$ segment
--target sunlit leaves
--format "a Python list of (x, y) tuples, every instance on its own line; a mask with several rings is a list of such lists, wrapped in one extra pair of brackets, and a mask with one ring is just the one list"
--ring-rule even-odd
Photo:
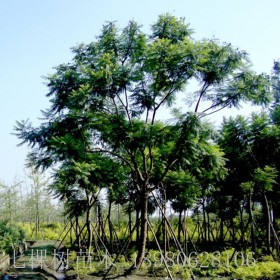
[(238, 108), (241, 101), (250, 102), (255, 105), (268, 105), (271, 100), (270, 91), (270, 80), (268, 76), (263, 74), (259, 75), (255, 75), (250, 73), (242, 73), (235, 76), (232, 82), (227, 87), (221, 88), (218, 92), (217, 96), (215, 98), (214, 107), (222, 104), (226, 105), (230, 107), (236, 107)]
[(245, 69), (247, 57), (245, 52), (233, 48), (230, 44), (226, 44), (220, 45), (218, 41), (210, 40), (211, 41), (205, 40), (205, 41), (197, 43), (197, 46), (200, 50), (198, 58), (198, 64), (197, 71), (198, 79), (203, 83), (210, 85), (219, 85), (230, 80), (234, 74)]
[(275, 167), (268, 166), (264, 166), (264, 168), (258, 168), (255, 170), (255, 174), (253, 176), (253, 180), (258, 188), (262, 191), (271, 191), (273, 190), (273, 186), (277, 184), (278, 171), (277, 171)]
[(200, 50), (198, 54), (197, 78), (201, 85), (201, 89), (196, 92), (199, 97), (196, 107), (196, 112), (201, 99), (211, 101), (211, 105), (202, 112), (207, 113), (207, 114), (225, 107), (239, 107), (242, 101), (249, 102), (254, 105), (262, 105), (267, 106), (271, 100), (271, 88), (270, 78), (268, 75), (262, 74), (258, 75), (250, 71), (248, 67), (248, 58), (246, 52), (234, 48), (229, 44), (220, 45), (217, 41), (205, 41), (201, 43), (196, 44)]
[(177, 19), (176, 17), (169, 14), (162, 14), (164, 15), (160, 15), (158, 21), (152, 25), (152, 33), (151, 38), (156, 39), (167, 39), (171, 41), (173, 43), (178, 43), (178, 42), (183, 40), (187, 37), (189, 37), (192, 33), (192, 31), (186, 23), (184, 18)]

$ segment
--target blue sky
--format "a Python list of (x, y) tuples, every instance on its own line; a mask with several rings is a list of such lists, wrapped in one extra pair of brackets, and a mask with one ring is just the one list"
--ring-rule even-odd
[(117, 0), (105, 0), (101, 1), (87, 0), (24, 0), (2, 0), (0, 4), (0, 87), (1, 101), (0, 120), (1, 124), (0, 137), (1, 141), (0, 150), (0, 182), (11, 184), (23, 175), (27, 146), (17, 147), (19, 141), (12, 133), (17, 120), (29, 119), (35, 124), (39, 124), (40, 110), (48, 107), (48, 100), (45, 96), (47, 92), (43, 77), (52, 72), (54, 67), (61, 63), (68, 62), (72, 57), (70, 48), (82, 42), (89, 43), (95, 39), (105, 21), (116, 21), (121, 28), (132, 18), (142, 24), (144, 30), (149, 31), (149, 27), (157, 18), (159, 14), (168, 12), (179, 17), (184, 17), (194, 31), (193, 37), (198, 39), (215, 37), (222, 42), (229, 42), (234, 46), (247, 51), (251, 59), (253, 69), (258, 73), (263, 72), (270, 73), (274, 59), (280, 58), (280, 0), (199, 0), (195, 1), (185, 0), (143, 0), (139, 1)]

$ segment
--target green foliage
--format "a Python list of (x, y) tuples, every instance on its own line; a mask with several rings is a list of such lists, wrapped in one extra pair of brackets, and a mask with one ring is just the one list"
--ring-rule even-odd
[[(104, 153), (116, 157), (129, 167), (133, 178), (138, 177), (143, 181), (145, 176), (157, 185), (159, 180), (153, 181), (154, 173), (162, 172), (158, 179), (162, 179), (178, 157), (188, 155), (184, 162), (193, 163), (193, 154), (200, 144), (200, 136), (204, 133), (196, 116), (186, 114), (171, 130), (163, 123), (159, 129), (155, 122), (156, 114), (163, 105), (171, 107), (176, 99), (176, 94), (184, 89), (190, 79), (195, 78), (204, 86), (193, 94), (198, 96), (197, 110), (201, 97), (212, 100), (211, 110), (227, 106), (237, 106), (240, 100), (250, 100), (254, 102), (269, 92), (267, 81), (247, 71), (245, 66), (246, 54), (233, 48), (230, 44), (222, 45), (215, 41), (194, 42), (190, 36), (191, 32), (183, 19), (177, 19), (173, 16), (168, 14), (160, 16), (157, 22), (152, 25), (152, 34), (148, 36), (142, 33), (139, 25), (132, 21), (120, 32), (113, 22), (104, 26), (96, 42), (73, 48), (74, 58), (72, 63), (58, 66), (55, 73), (47, 78), (52, 107), (43, 115), (51, 121), (42, 125), (36, 130), (26, 123), (18, 123), (17, 129), (18, 135), (24, 142), (38, 146), (38, 151), (34, 150), (30, 155), (39, 166), (47, 167), (56, 162), (63, 162), (62, 172), (68, 173), (59, 175), (64, 183), (69, 173), (74, 174), (70, 185), (78, 184), (82, 188), (90, 183), (99, 186), (102, 181), (91, 177), (100, 163), (96, 156), (91, 156), (92, 149), (103, 154), (102, 160), (106, 160)], [(163, 169), (156, 165), (159, 161), (168, 168)], [(205, 156), (211, 151), (205, 146)], [(179, 137), (170, 140), (171, 134)], [(96, 144), (107, 148), (97, 149)], [(268, 103), (264, 97), (261, 103)], [(146, 121), (138, 120), (142, 116)], [(209, 142), (203, 142), (209, 146)]]
[(25, 234), (23, 230), (18, 226), (14, 224), (12, 224), (6, 221), (3, 222), (0, 222), (0, 250), (6, 252), (11, 250), (12, 249), (16, 247), (14, 246), (21, 244), (25, 238)]
[[(58, 240), (65, 237), (65, 236), (61, 235), (66, 231), (67, 233), (68, 228), (66, 229), (64, 224), (58, 222), (54, 223), (50, 223), (42, 222), (40, 225), (40, 231), (38, 232), (38, 236), (34, 236), (34, 233), (35, 223), (22, 223), (18, 225), (25, 233), (25, 239), (28, 240)], [(66, 236), (66, 238), (63, 242), (68, 242), (69, 240), (69, 236)]]
[[(224, 196), (235, 196), (231, 203), (236, 207), (232, 213), (238, 212), (236, 201), (243, 199), (244, 193), (240, 185), (251, 180), (253, 172), (258, 167), (271, 166), (260, 152), (258, 157), (263, 163), (259, 166), (254, 162), (251, 153), (262, 141), (258, 142), (252, 135), (253, 126), (247, 125), (245, 118), (233, 119), (224, 122), (219, 146), (215, 143), (217, 136), (210, 125), (203, 121), (203, 117), (224, 108), (239, 107), (241, 101), (249, 102), (260, 105), (267, 105), (271, 97), (270, 78), (264, 74), (258, 75), (249, 70), (246, 52), (235, 49), (232, 45), (213, 40), (195, 41), (191, 36), (192, 31), (182, 18), (178, 19), (170, 14), (159, 15), (158, 20), (152, 25), (150, 34), (144, 34), (139, 24), (131, 20), (121, 31), (114, 22), (106, 23), (94, 42), (79, 45), (72, 48), (73, 58), (70, 63), (58, 65), (55, 69), (55, 73), (46, 77), (50, 102), (50, 108), (43, 112), (44, 122), (35, 128), (28, 122), (18, 122), (15, 130), (18, 137), (32, 148), (28, 158), (37, 166), (45, 169), (55, 167), (51, 189), (59, 199), (65, 203), (65, 214), (77, 222), (80, 217), (85, 217), (87, 227), (88, 247), (91, 247), (91, 210), (100, 205), (99, 193), (106, 189), (111, 203), (130, 204), (127, 208), (129, 213), (135, 210), (141, 212), (138, 264), (143, 260), (147, 238), (147, 216), (155, 210), (156, 204), (151, 195), (155, 193), (162, 196), (166, 190), (167, 198), (180, 213), (196, 203), (203, 208), (204, 238), (206, 242), (206, 211), (215, 206), (214, 195), (219, 198), (217, 202), (225, 202)], [(188, 84), (194, 80), (198, 86), (191, 94), (191, 101), (195, 101), (194, 112), (186, 110), (182, 112), (175, 107), (180, 94), (184, 94)], [(166, 113), (176, 112), (176, 117), (169, 121), (161, 120), (161, 113), (164, 109)], [(270, 189), (272, 172), (266, 169), (266, 187)], [(199, 103), (207, 99), (209, 107), (202, 110)], [(255, 118), (253, 122), (255, 127), (260, 127), (261, 122)], [(221, 214), (225, 208), (220, 203), (219, 210)], [(265, 182), (258, 179), (259, 185)]]
[(277, 182), (276, 179), (277, 179), (278, 173), (275, 167), (265, 166), (263, 169), (259, 168), (256, 169), (253, 178), (260, 191), (268, 191), (268, 192), (273, 190), (273, 186), (278, 183)]
[[(272, 77), (272, 91), (274, 98), (274, 103), (273, 105), (274, 109), (278, 108), (277, 111), (279, 111), (279, 105), (278, 107), (280, 100), (280, 61), (278, 60), (276, 61), (274, 61)], [(272, 112), (272, 117), (274, 121), (277, 121), (278, 119), (277, 114), (274, 114), (274, 112)]]
[(239, 279), (252, 279), (250, 280), (266, 278), (276, 279), (279, 277), (280, 273), (280, 264), (277, 262), (268, 261), (266, 262), (260, 262), (253, 266), (245, 267), (240, 267), (236, 268), (231, 271), (231, 275)]

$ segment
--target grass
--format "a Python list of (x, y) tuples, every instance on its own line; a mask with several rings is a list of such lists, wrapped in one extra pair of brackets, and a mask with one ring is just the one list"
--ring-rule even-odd
[[(280, 279), (280, 264), (268, 257), (255, 261), (249, 252), (238, 252), (234, 254), (234, 248), (219, 252), (211, 252), (191, 253), (187, 258), (179, 260), (178, 253), (168, 253), (166, 262), (172, 274), (175, 278), (188, 279), (192, 273), (199, 277), (206, 277), (210, 278), (217, 277), (226, 277), (238, 279), (260, 279), (266, 277), (273, 279)], [(83, 275), (93, 274), (98, 275), (104, 273), (110, 264), (109, 260), (99, 259), (96, 252), (90, 264), (85, 258), (77, 258), (77, 254), (73, 253), (69, 256), (69, 263), (72, 270), (78, 272)], [(149, 250), (140, 272), (151, 277), (163, 277), (167, 276), (167, 271), (163, 262), (159, 251), (155, 250)], [(46, 239), (58, 240), (61, 236), (61, 232), (63, 232), (63, 224), (57, 224), (51, 223), (41, 225), (41, 235)], [(128, 262), (124, 256), (120, 256), (114, 265), (113, 273), (117, 274), (121, 273), (133, 265), (135, 255), (133, 246), (127, 252), (129, 259)], [(58, 244), (53, 241), (39, 241), (31, 248), (34, 250), (47, 250), (47, 254), (51, 255)], [(26, 225), (27, 234), (27, 238), (31, 239), (32, 225)], [(125, 227), (119, 229), (118, 234), (119, 237), (125, 235)], [(153, 240), (152, 235), (148, 239)], [(29, 250), (26, 254), (32, 254)], [(114, 261), (114, 256), (110, 259)], [(68, 231), (64, 229), (64, 232)]]

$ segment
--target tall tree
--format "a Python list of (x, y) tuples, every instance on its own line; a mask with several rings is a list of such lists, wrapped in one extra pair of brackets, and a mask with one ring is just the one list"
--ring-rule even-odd
[[(274, 217), (278, 219), (279, 215), (278, 199), (279, 201), (279, 190), (274, 186), (279, 178), (279, 131), (279, 125), (273, 121), (273, 110), (271, 115), (265, 112), (253, 113), (250, 117), (246, 118), (239, 116), (225, 120), (222, 125), (221, 133), (219, 143), (224, 152), (227, 159), (226, 164), (228, 171), (228, 176), (224, 182), (219, 192), (220, 200), (220, 209), (224, 209), (224, 202), (228, 196), (234, 203), (227, 208), (231, 219), (236, 217), (240, 211), (240, 223), (243, 223), (243, 210), (247, 210), (249, 217), (250, 231), (253, 250), (256, 250), (255, 226), (261, 227), (261, 224), (257, 225), (254, 219), (253, 206), (256, 204), (261, 205), (263, 214), (263, 224), (267, 225), (263, 228), (263, 232), (267, 233), (266, 239), (267, 247), (270, 248), (270, 232), (271, 226), (270, 211), (275, 210)], [(244, 232), (245, 228), (243, 224), (240, 224), (241, 232)]]
[(35, 238), (39, 238), (39, 233), (41, 224), (43, 221), (43, 213), (47, 206), (51, 206), (44, 203), (46, 199), (45, 198), (51, 199), (50, 195), (48, 195), (48, 186), (49, 180), (45, 178), (38, 170), (37, 171), (32, 163), (27, 171), (28, 185), (28, 191), (26, 195), (26, 201), (28, 204), (28, 209), (30, 212), (31, 219), (34, 224), (33, 231)]
[[(268, 103), (269, 81), (265, 75), (256, 75), (246, 68), (246, 53), (233, 48), (230, 44), (224, 44), (211, 40), (195, 41), (191, 36), (191, 31), (183, 19), (178, 19), (170, 14), (160, 16), (152, 26), (150, 35), (144, 34), (138, 24), (132, 20), (123, 30), (118, 30), (114, 22), (104, 25), (96, 41), (86, 45), (82, 44), (72, 49), (74, 57), (70, 63), (57, 66), (54, 74), (47, 77), (51, 106), (44, 114), (46, 122), (35, 128), (28, 122), (18, 122), (16, 129), (18, 137), (33, 147), (30, 157), (40, 166), (45, 168), (55, 166), (62, 169), (70, 160), (80, 167), (75, 174), (75, 187), (87, 189), (92, 196), (94, 190), (83, 187), (85, 183), (89, 186), (97, 183), (90, 177), (97, 172), (91, 166), (99, 163), (100, 158), (108, 158), (118, 164), (126, 167), (126, 176), (141, 203), (140, 237), (136, 264), (139, 268), (144, 258), (147, 239), (148, 215), (148, 203), (152, 192), (161, 188), (166, 177), (176, 165), (197, 175), (200, 171), (198, 166), (194, 164), (197, 160), (206, 158), (213, 143), (209, 140), (209, 129), (205, 129), (200, 117), (226, 107), (238, 106), (239, 102), (243, 100), (259, 104)], [(171, 122), (160, 121), (161, 112), (175, 111), (177, 94), (184, 92), (186, 87), (191, 80), (196, 80), (200, 86), (193, 94), (191, 101), (196, 99), (195, 112), (177, 112), (177, 117)], [(207, 99), (211, 105), (200, 113), (200, 102)]]
[(3, 221), (7, 221), (10, 223), (15, 222), (18, 218), (18, 211), (21, 206), (19, 202), (19, 197), (20, 199), (19, 192), (19, 188), (18, 188), (21, 183), (21, 182), (17, 180), (11, 185), (10, 186), (2, 183), (0, 183), (0, 194), (1, 194), (0, 198), (0, 202), (1, 220)]

